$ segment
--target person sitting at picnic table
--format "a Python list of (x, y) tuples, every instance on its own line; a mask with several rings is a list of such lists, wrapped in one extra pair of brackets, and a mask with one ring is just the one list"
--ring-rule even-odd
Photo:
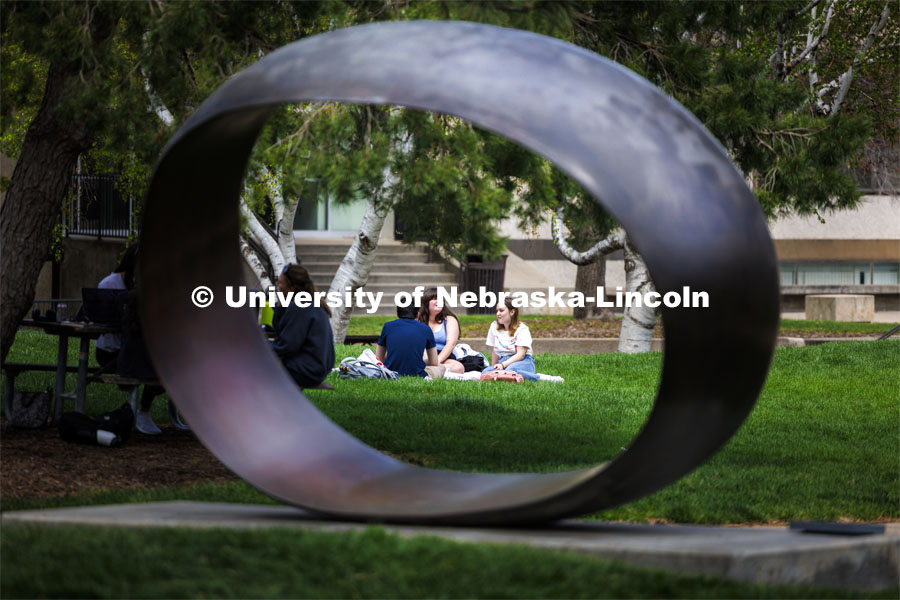
[[(302, 388), (316, 387), (322, 384), (334, 366), (335, 361), (334, 342), (330, 318), (331, 312), (327, 305), (302, 307), (292, 302), (286, 307), (276, 305), (273, 309), (272, 325), (276, 336), (272, 343), (272, 347), (295, 382)], [(280, 292), (306, 292), (314, 299), (317, 289), (307, 270), (300, 265), (288, 264), (284, 268), (278, 278), (277, 287)]]
[[(122, 376), (138, 379), (157, 380), (157, 375), (146, 347), (138, 315), (138, 294), (137, 289), (132, 289), (127, 294), (122, 323), (121, 346), (117, 356), (117, 373)], [(164, 388), (159, 385), (144, 385), (142, 390), (140, 404), (136, 414), (135, 429), (143, 434), (159, 436), (162, 432), (153, 420), (150, 411), (154, 399), (165, 392)]]
[(496, 320), (492, 322), (487, 335), (486, 344), (492, 348), (491, 366), (486, 368), (481, 372), (488, 372), (498, 369), (509, 370), (520, 374), (524, 378), (531, 381), (537, 381), (541, 379), (536, 372), (532, 349), (532, 338), (529, 328), (523, 323), (519, 321), (519, 309), (514, 307), (511, 300), (507, 297), (502, 302), (498, 302), (496, 310)]
[[(441, 377), (445, 370), (444, 366), (439, 366), (434, 334), (428, 326), (417, 320), (419, 311), (415, 306), (397, 307), (397, 319), (385, 323), (376, 345), (376, 358), (388, 368), (402, 376), (412, 376), (425, 377), (429, 375), (436, 378)], [(436, 367), (430, 374), (426, 369), (426, 362), (422, 357), (427, 355), (427, 367)]]
[(429, 288), (424, 291), (421, 308), (418, 315), (418, 320), (429, 326), (433, 333), (438, 355), (438, 364), (444, 366), (449, 372), (460, 374), (465, 372), (464, 366), (452, 356), (459, 339), (460, 328), (458, 319), (452, 311), (442, 303), (435, 288)]
[[(126, 249), (114, 271), (102, 279), (97, 286), (101, 289), (130, 290), (133, 286), (137, 252), (137, 244), (133, 244)], [(95, 342), (95, 357), (98, 364), (101, 368), (101, 373), (115, 370), (121, 346), (121, 335), (117, 333), (106, 333), (99, 336)]]

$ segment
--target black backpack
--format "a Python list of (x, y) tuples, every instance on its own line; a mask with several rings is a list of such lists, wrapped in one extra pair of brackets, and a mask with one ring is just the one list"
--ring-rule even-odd
[(134, 426), (135, 414), (128, 403), (124, 403), (119, 409), (106, 413), (95, 419), (79, 412), (70, 412), (64, 413), (59, 425), (60, 436), (64, 441), (94, 445), (115, 446), (121, 445), (128, 439)]

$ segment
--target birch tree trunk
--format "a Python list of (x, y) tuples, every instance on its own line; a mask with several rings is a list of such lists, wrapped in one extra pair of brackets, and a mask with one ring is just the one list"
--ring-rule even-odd
[[(242, 235), (241, 244), (241, 253), (246, 263), (257, 276), (261, 289), (265, 290), (275, 283), (270, 279), (266, 261), (271, 266), (273, 274), (277, 277), (286, 264), (297, 263), (296, 246), (293, 230), (293, 224), (300, 198), (296, 197), (285, 198), (283, 194), (283, 174), (280, 170), (272, 171), (266, 168), (260, 177), (264, 182), (275, 213), (275, 230), (270, 229), (250, 207), (246, 197), (241, 198), (240, 209), (247, 222), (247, 231)], [(257, 252), (242, 236), (249, 236), (265, 254), (265, 261)]]
[[(644, 261), (630, 243), (628, 236), (620, 232), (600, 241), (587, 251), (582, 252), (574, 250), (568, 243), (562, 231), (563, 220), (562, 216), (563, 210), (561, 206), (551, 220), (553, 241), (562, 254), (571, 262), (578, 265), (585, 265), (618, 249), (623, 249), (625, 253), (626, 291), (634, 291), (644, 294), (655, 289)], [(649, 352), (651, 348), (652, 334), (658, 314), (658, 309), (643, 307), (624, 308), (623, 324), (620, 333), (618, 351), (625, 353), (636, 353)]]
[(266, 266), (262, 261), (257, 253), (242, 234), (240, 237), (240, 247), (242, 256), (257, 278), (259, 283), (260, 289), (264, 291), (275, 284), (270, 278)]
[[(653, 330), (655, 326), (659, 309), (642, 306), (624, 308), (624, 315), (619, 340), (618, 351), (624, 353), (636, 353), (649, 352), (651, 348)], [(654, 286), (645, 263), (626, 237), (624, 246), (626, 279), (626, 292), (638, 292), (643, 295), (655, 290)]]
[[(367, 204), (366, 211), (354, 241), (341, 263), (332, 281), (329, 291), (343, 294), (347, 291), (352, 292), (365, 285), (374, 262), (378, 243), (389, 208), (389, 204), (380, 207), (377, 199), (372, 199)], [(352, 306), (342, 306), (332, 311), (332, 327), (335, 343), (343, 343), (352, 311)]]

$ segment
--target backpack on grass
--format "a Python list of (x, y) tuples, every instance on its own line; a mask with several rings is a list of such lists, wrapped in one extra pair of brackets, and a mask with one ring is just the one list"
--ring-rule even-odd
[(50, 388), (45, 391), (38, 392), (28, 391), (14, 391), (11, 395), (7, 416), (10, 426), (25, 429), (34, 429), (47, 427), (52, 405), (53, 393)]
[(398, 379), (398, 374), (377, 363), (359, 359), (354, 357), (348, 357), (342, 360), (338, 368), (338, 376), (343, 379), (369, 378), (376, 379), (385, 379), (394, 380)]
[(129, 438), (134, 425), (135, 416), (133, 411), (128, 403), (124, 403), (119, 409), (106, 413), (95, 419), (79, 412), (68, 412), (64, 413), (59, 425), (60, 438), (68, 442), (115, 447), (120, 445)]

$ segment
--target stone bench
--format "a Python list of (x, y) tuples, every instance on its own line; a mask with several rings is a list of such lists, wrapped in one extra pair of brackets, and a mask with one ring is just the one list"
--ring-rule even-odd
[(805, 315), (807, 320), (843, 321), (856, 322), (871, 322), (874, 317), (874, 295), (862, 294), (818, 294), (805, 296)]

